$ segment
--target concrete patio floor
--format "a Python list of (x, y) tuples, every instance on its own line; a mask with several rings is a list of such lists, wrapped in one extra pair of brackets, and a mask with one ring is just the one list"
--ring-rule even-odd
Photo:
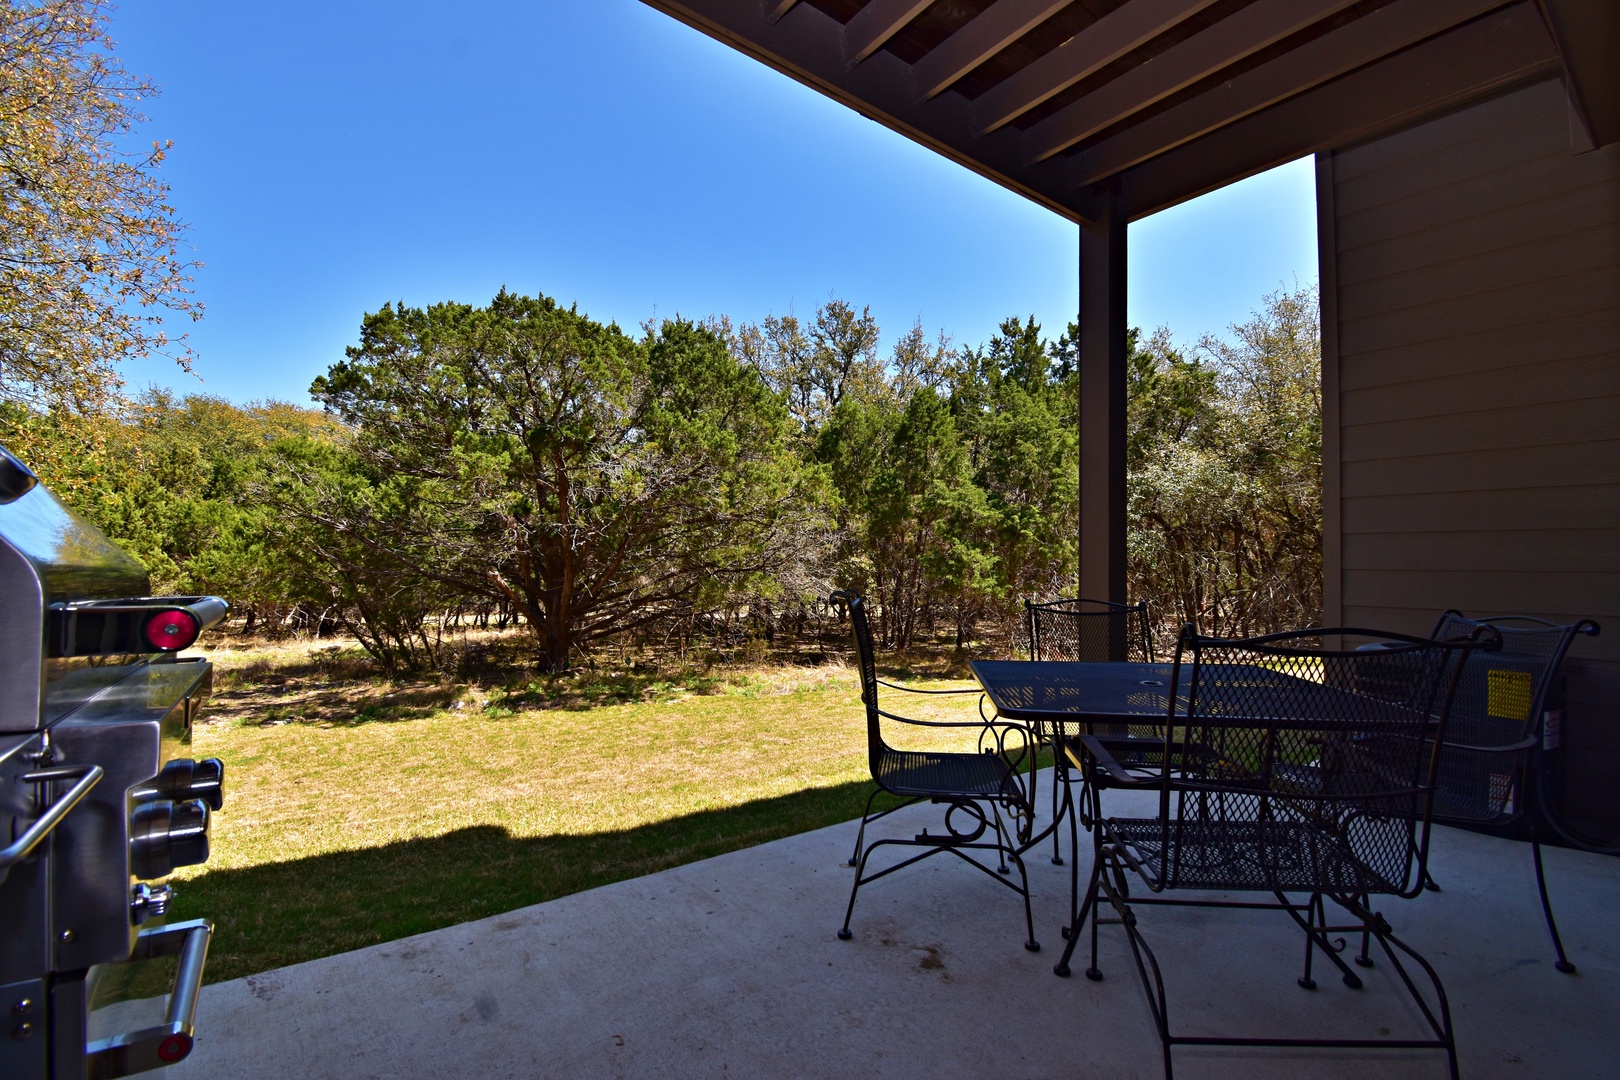
[[(836, 940), (853, 872), (844, 866), (855, 832), (850, 823), (430, 933), (205, 988), (194, 1054), (168, 1072), (173, 1078), (462, 1077), (1160, 1077), (1160, 1047), (1121, 931), (1103, 927), (1102, 982), (1054, 977), (1070, 874), (1042, 854), (1029, 860), (1040, 954), (1025, 952), (1019, 897), (951, 858), (932, 859), (862, 889), (849, 942)], [(1444, 891), (1378, 903), (1399, 934), (1436, 965), (1451, 997), (1463, 1076), (1620, 1077), (1620, 860), (1556, 849), (1546, 851), (1554, 905), (1578, 975), (1556, 972), (1536, 897), (1528, 845), (1443, 829), (1436, 831), (1432, 868)], [(1140, 924), (1167, 970), (1173, 1026), (1190, 1033), (1376, 1036), (1383, 1031), (1423, 1036), (1419, 1015), (1382, 962), (1355, 992), (1319, 961), (1317, 991), (1296, 987), (1304, 937), (1280, 914), (1143, 909)], [(1187, 1048), (1176, 1051), (1176, 1073), (1182, 1078), (1445, 1077), (1444, 1055), (1435, 1051), (1260, 1051)], [(887, 818), (890, 836), (937, 826), (938, 810), (923, 805)]]

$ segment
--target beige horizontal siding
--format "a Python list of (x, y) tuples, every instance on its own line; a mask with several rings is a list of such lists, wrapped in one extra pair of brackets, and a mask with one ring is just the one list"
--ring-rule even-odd
[(1353, 358), (1357, 353), (1401, 345), (1438, 345), (1459, 336), (1512, 327), (1528, 314), (1557, 323), (1592, 317), (1593, 313), (1612, 308), (1620, 282), (1620, 274), (1584, 271), (1526, 282), (1479, 277), (1458, 297), (1389, 313), (1344, 311), (1340, 310), (1341, 359)]
[(1557, 404), (1592, 399), (1595, 393), (1612, 406), (1620, 406), (1620, 370), (1612, 356), (1599, 353), (1474, 372), (1466, 375), (1425, 376), (1424, 372), (1410, 372), (1406, 381), (1351, 391), (1341, 388), (1342, 421), (1347, 428), (1364, 423), (1426, 418), (1450, 414), (1476, 415), (1484, 426), (1491, 424), (1495, 413), (1525, 405)]
[(1416, 495), (1538, 487), (1558, 487), (1620, 484), (1620, 440), (1569, 441), (1553, 438), (1545, 444), (1525, 447), (1465, 449), (1419, 458), (1407, 455), (1345, 461), (1341, 468), (1343, 491), (1353, 496)]
[[(1620, 500), (1620, 487), (1612, 484), (1513, 489), (1509, 491), (1463, 491), (1414, 495), (1367, 495), (1343, 498), (1343, 532), (1348, 536), (1360, 533), (1439, 531), (1452, 532), (1493, 532), (1512, 529), (1545, 529), (1552, 525), (1561, 530), (1615, 529), (1615, 503)], [(1532, 568), (1554, 570), (1556, 564), (1531, 564)], [(1558, 552), (1549, 551), (1539, 558), (1555, 560)], [(1466, 546), (1460, 547), (1458, 559), (1467, 560)]]
[(1386, 348), (1356, 352), (1353, 369), (1344, 373), (1340, 389), (1350, 391), (1377, 386), (1409, 383), (1417, 379), (1453, 376), (1542, 362), (1597, 355), (1612, 356), (1616, 337), (1620, 335), (1620, 311), (1604, 299), (1580, 311), (1549, 316), (1527, 316), (1521, 323), (1453, 335), (1443, 340), (1410, 341), (1392, 340)]
[(1592, 226), (1585, 223), (1566, 222), (1567, 231), (1514, 244), (1463, 253), (1448, 261), (1375, 276), (1358, 283), (1340, 282), (1340, 302), (1355, 319), (1373, 318), (1476, 296), (1479, 281), (1509, 282), (1518, 289), (1539, 282), (1561, 282), (1577, 276), (1594, 275), (1620, 288), (1620, 235), (1607, 244), (1586, 242)]
[[(1452, 607), (1466, 612), (1511, 613), (1571, 612), (1575, 617), (1613, 618), (1616, 612), (1593, 609), (1612, 607), (1602, 597), (1620, 594), (1620, 568), (1607, 571), (1482, 571), (1472, 568), (1447, 570), (1359, 569), (1348, 575), (1344, 596), (1346, 607), (1374, 604), (1388, 596), (1399, 596), (1405, 604), (1438, 612)], [(1611, 635), (1609, 651), (1620, 657), (1620, 648), (1613, 645), (1615, 637)], [(1466, 550), (1457, 553), (1465, 560)]]
[[(1423, 635), (1432, 632), (1439, 616), (1445, 609), (1456, 609), (1469, 616), (1481, 617), (1525, 613), (1504, 611), (1493, 607), (1452, 605), (1438, 608), (1434, 606), (1388, 602), (1376, 605), (1346, 605), (1340, 622), (1347, 626), (1357, 626)], [(1607, 627), (1597, 638), (1579, 637), (1570, 652), (1583, 658), (1583, 663), (1614, 664), (1601, 656), (1593, 657), (1588, 654), (1599, 647), (1610, 631)], [(1592, 612), (1574, 612), (1550, 610), (1530, 613), (1565, 626), (1582, 618), (1593, 618)]]
[[(1355, 230), (1349, 249), (1465, 220), (1478, 212), (1497, 213), (1524, 203), (1539, 201), (1550, 188), (1572, 186), (1567, 176), (1568, 139), (1560, 146), (1537, 146), (1535, 154), (1519, 157), (1510, 151), (1484, 165), (1433, 157), (1433, 172), (1423, 176), (1421, 185), (1406, 185), (1387, 192), (1387, 196), (1355, 210), (1341, 209), (1339, 220)], [(1381, 175), (1363, 182), (1368, 184), (1386, 179)]]
[[(1344, 567), (1351, 570), (1375, 570), (1392, 565), (1415, 571), (1452, 571), (1458, 564), (1460, 546), (1467, 545), (1466, 559), (1470, 570), (1483, 574), (1516, 572), (1555, 551), (1565, 572), (1604, 573), (1620, 569), (1620, 533), (1609, 529), (1577, 529), (1544, 527), (1513, 530), (1453, 532), (1441, 531), (1357, 533), (1346, 536), (1341, 555)], [(1620, 623), (1614, 638), (1620, 642)]]
[(1336, 382), (1331, 388), (1337, 421), (1336, 566), (1340, 623), (1423, 633), (1446, 607), (1474, 615), (1524, 613), (1564, 622), (1595, 617), (1606, 633), (1572, 645), (1567, 688), (1568, 810), (1620, 826), (1620, 147), (1572, 154), (1563, 84), (1553, 81), (1530, 87), (1333, 156)]
[(1409, 271), (1440, 270), (1459, 260), (1507, 248), (1550, 241), (1590, 227), (1615, 224), (1620, 218), (1620, 204), (1608, 183), (1596, 179), (1577, 187), (1552, 193), (1525, 191), (1523, 201), (1496, 209), (1488, 216), (1468, 216), (1435, 222), (1426, 205), (1413, 208), (1414, 230), (1396, 234), (1382, 241), (1365, 240), (1355, 248), (1340, 248), (1341, 287), (1378, 279), (1387, 274), (1393, 258)]
[[(1427, 166), (1429, 159), (1467, 152), (1469, 144), (1481, 141), (1499, 141), (1500, 134), (1509, 133), (1511, 142), (1538, 145), (1536, 133), (1543, 124), (1546, 110), (1557, 107), (1546, 100), (1538, 100), (1533, 107), (1516, 112), (1475, 108), (1462, 109), (1438, 123), (1422, 124), (1357, 147), (1353, 153), (1340, 155), (1343, 160), (1335, 168), (1336, 185), (1350, 186), (1370, 175), (1381, 172), (1401, 176), (1415, 171), (1413, 165)], [(1548, 80), (1528, 89), (1527, 96), (1563, 101), (1562, 83), (1558, 80)]]
[[(1507, 405), (1494, 409), (1345, 426), (1343, 430), (1343, 456), (1346, 461), (1397, 456), (1421, 457), (1472, 450), (1485, 451), (1493, 448), (1540, 446), (1584, 440), (1606, 441), (1620, 437), (1620, 411), (1613, 396), (1606, 396), (1583, 399), (1566, 398), (1551, 402), (1526, 404), (1516, 408)], [(1532, 370), (1525, 373), (1527, 384), (1535, 378)]]

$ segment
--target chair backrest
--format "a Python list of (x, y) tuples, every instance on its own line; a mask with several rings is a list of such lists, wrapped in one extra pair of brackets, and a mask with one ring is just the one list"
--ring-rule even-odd
[[(1421, 889), (1434, 792), (1434, 738), (1443, 736), (1460, 664), (1476, 641), (1444, 642), (1349, 628), (1297, 631), (1246, 639), (1201, 638), (1189, 625), (1180, 637), (1174, 666), (1161, 800), (1164, 887), (1176, 887), (1182, 876), (1204, 888), (1273, 889), (1285, 877), (1289, 888), (1326, 892), (1413, 895)], [(1326, 647), (1324, 640), (1378, 639), (1377, 651)], [(1489, 628), (1476, 628), (1479, 637), (1495, 636)]]
[(1072, 597), (1037, 604), (1026, 598), (1025, 607), (1031, 659), (1094, 662), (1133, 660), (1150, 662), (1154, 659), (1151, 632), (1146, 603), (1126, 604)]
[(881, 773), (881, 758), (888, 749), (882, 737), (881, 722), (878, 700), (878, 685), (875, 667), (875, 651), (864, 599), (860, 595), (844, 590), (837, 590), (828, 597), (831, 604), (847, 608), (860, 677), (862, 701), (866, 711), (868, 732), (869, 765), (875, 777)]
[(1447, 821), (1506, 824), (1518, 818), (1526, 809), (1525, 780), (1529, 761), (1543, 735), (1543, 719), (1565, 655), (1577, 634), (1596, 636), (1599, 624), (1587, 619), (1566, 626), (1530, 616), (1496, 616), (1474, 620), (1450, 609), (1439, 617), (1432, 636), (1437, 639), (1464, 638), (1482, 626), (1491, 626), (1501, 635), (1500, 650), (1470, 653), (1465, 660), (1452, 704), (1449, 732), (1442, 746), (1437, 784), (1436, 818)]

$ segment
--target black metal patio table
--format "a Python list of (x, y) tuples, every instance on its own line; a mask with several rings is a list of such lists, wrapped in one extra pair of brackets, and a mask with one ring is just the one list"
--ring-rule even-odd
[[(1056, 752), (1054, 783), (1065, 783), (1069, 764), (1063, 759), (1065, 740), (1104, 731), (1121, 735), (1120, 726), (1147, 725), (1162, 726), (1167, 717), (1172, 668), (1170, 663), (989, 660), (970, 661), (971, 670), (1001, 717), (1030, 724), (1039, 742), (1051, 741)], [(1019, 847), (1027, 851), (1054, 834), (1066, 813), (1073, 812), (1072, 803), (1065, 797), (1050, 824)], [(1032, 776), (1030, 797), (1033, 805), (1035, 796)]]
[[(1055, 783), (1066, 783), (1069, 766), (1079, 767), (1085, 753), (1080, 740), (1088, 736), (1102, 739), (1115, 759), (1147, 765), (1147, 754), (1163, 754), (1175, 671), (1171, 663), (986, 660), (969, 663), (974, 675), (1001, 717), (1028, 724), (1039, 741), (1051, 740), (1057, 751)], [(1352, 689), (1312, 695), (1307, 702), (1288, 692), (1294, 686), (1320, 682), (1269, 667), (1251, 664), (1206, 664), (1206, 676), (1212, 685), (1222, 683), (1254, 692), (1262, 714), (1269, 714), (1281, 701), (1288, 701), (1287, 712), (1294, 726), (1320, 724), (1326, 732), (1339, 725), (1339, 698), (1347, 702), (1359, 695)], [(1077, 822), (1089, 829), (1100, 812), (1099, 791), (1120, 781), (1139, 782), (1098, 772), (1090, 791), (1089, 813), (1077, 814)], [(1270, 722), (1266, 715), (1246, 717), (1241, 710), (1225, 717), (1201, 716), (1198, 723), (1204, 728), (1263, 726)], [(1077, 813), (1071, 799), (1065, 798), (1050, 825), (1020, 848), (1024, 851), (1053, 834), (1064, 816)], [(1077, 900), (1079, 881), (1075, 875), (1073, 884)], [(1183, 700), (1176, 711), (1184, 713), (1187, 704)]]
[[(969, 662), (972, 672), (1000, 716), (1028, 724), (1039, 742), (1050, 741), (1056, 752), (1054, 783), (1066, 784), (1070, 767), (1080, 767), (1081, 737), (1102, 737), (1117, 760), (1146, 764), (1148, 755), (1163, 753), (1173, 675), (1172, 663), (979, 660)], [(1286, 694), (1290, 684), (1301, 682), (1297, 676), (1267, 667), (1245, 664), (1218, 666), (1230, 669), (1217, 676), (1263, 693)], [(1022, 852), (1053, 835), (1065, 815), (1075, 812), (1072, 800), (1065, 798), (1048, 826), (1019, 847)], [(1314, 718), (1332, 726), (1331, 709), (1319, 717), (1307, 715), (1316, 709), (1307, 709), (1296, 719), (1309, 724)], [(1097, 776), (1091, 795), (1094, 803), (1102, 788), (1115, 783), (1106, 774)], [(1234, 715), (1226, 720), (1240, 725), (1254, 722)], [(1081, 814), (1080, 824), (1090, 827), (1089, 815)], [(1100, 813), (1100, 802), (1091, 806), (1092, 814)]]
[[(1040, 733), (1064, 737), (1098, 733), (1098, 728), (1128, 726), (1152, 725), (1163, 739), (1163, 726), (1169, 718), (1169, 696), (1174, 679), (1172, 663), (1041, 661), (971, 661), (970, 668), (1000, 716), (1031, 725)], [(1330, 729), (1340, 714), (1339, 705), (1363, 695), (1350, 686), (1305, 700), (1290, 692), (1297, 687), (1321, 685), (1322, 677), (1307, 678), (1268, 666), (1245, 664), (1204, 664), (1205, 680), (1250, 692), (1260, 718), (1286, 716), (1292, 721), (1321, 723)], [(1226, 717), (1200, 716), (1200, 726), (1247, 725), (1257, 721), (1236, 711)]]
[[(1451, 655), (1476, 643), (1396, 639), (1389, 651), (1317, 647), (1318, 639), (1371, 632), (1309, 630), (1236, 641), (1200, 637), (1186, 630), (1176, 664), (983, 661), (971, 668), (1000, 717), (1020, 722), (1057, 744), (1060, 770), (1072, 763), (1082, 770), (1078, 801), (1064, 789), (1070, 832), (1085, 824), (1093, 835), (1093, 860), (1082, 902), (1075, 858), (1065, 949), (1053, 972), (1063, 977), (1084, 930), (1090, 930), (1088, 978), (1099, 979), (1098, 926), (1122, 925), (1161, 1039), (1167, 1078), (1174, 1046), (1443, 1049), (1456, 1080), (1455, 1040), (1443, 987), (1433, 967), (1392, 933), (1372, 904), (1373, 896), (1410, 897), (1421, 893), (1433, 801), (1433, 740), (1443, 735), (1459, 668)], [(1305, 963), (1299, 986), (1315, 989), (1311, 961), (1319, 956), (1331, 962), (1352, 989), (1364, 984), (1349, 962), (1371, 967), (1370, 943), (1374, 938), (1429, 1028), (1420, 1037), (1334, 1038), (1182, 1034), (1170, 1025), (1164, 976), (1137, 923), (1138, 908), (1154, 906), (1280, 911), (1305, 932)], [(1154, 812), (1103, 814), (1099, 793), (1103, 786), (1157, 793)], [(1427, 997), (1403, 965), (1415, 961), (1434, 989)], [(1353, 933), (1363, 939), (1359, 956), (1339, 956)], [(1349, 917), (1330, 923), (1325, 900)], [(1128, 871), (1146, 886), (1145, 894), (1126, 885)]]
[(1033, 725), (1057, 735), (1080, 734), (1079, 729), (1098, 724), (1162, 724), (1167, 717), (1172, 665), (1168, 663), (988, 660), (970, 662), (973, 673), (1001, 716)]

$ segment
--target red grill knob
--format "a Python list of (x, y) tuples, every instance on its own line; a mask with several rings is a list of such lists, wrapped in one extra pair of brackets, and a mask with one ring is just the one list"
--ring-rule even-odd
[(193, 1047), (193, 1036), (177, 1033), (169, 1036), (160, 1043), (157, 1050), (157, 1056), (166, 1063), (178, 1062), (188, 1056)]
[(191, 645), (196, 639), (200, 631), (199, 623), (189, 612), (172, 609), (159, 612), (147, 621), (144, 631), (147, 642), (158, 651), (177, 651)]

